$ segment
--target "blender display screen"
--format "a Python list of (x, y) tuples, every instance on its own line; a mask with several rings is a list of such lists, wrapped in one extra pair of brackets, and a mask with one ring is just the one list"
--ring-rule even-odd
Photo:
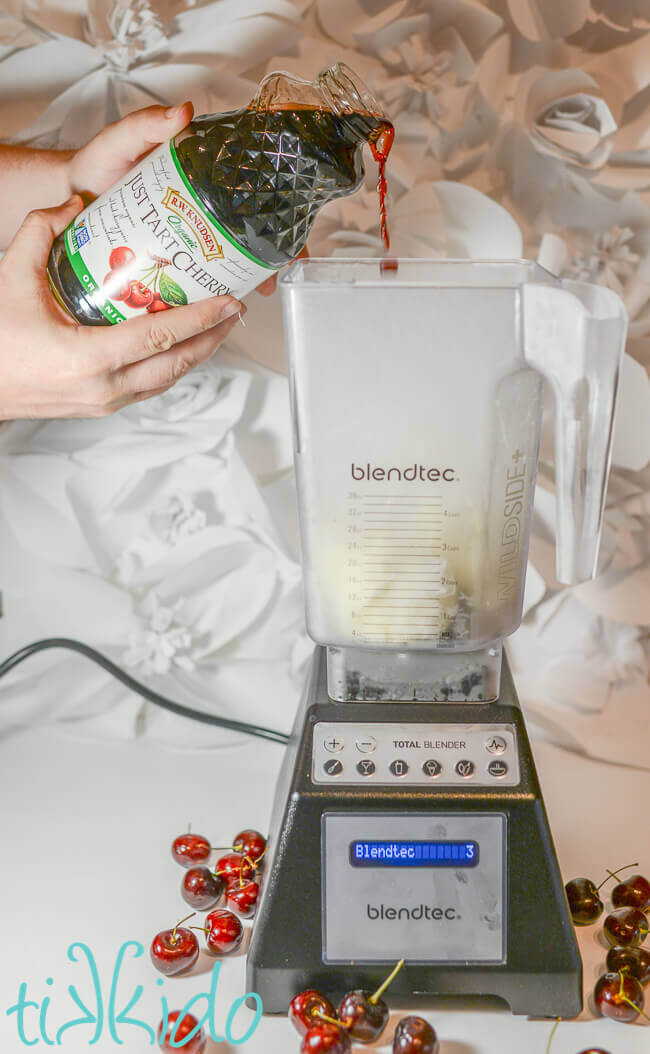
[(476, 841), (397, 841), (355, 840), (350, 845), (350, 863), (355, 867), (422, 867), (441, 868), (476, 867), (479, 861), (479, 847)]

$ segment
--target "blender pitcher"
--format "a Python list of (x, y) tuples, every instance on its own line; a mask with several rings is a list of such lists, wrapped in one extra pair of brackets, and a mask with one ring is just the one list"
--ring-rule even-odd
[(287, 338), (308, 632), (316, 642), (327, 645), (328, 691), (333, 700), (490, 700), (498, 697), (502, 640), (520, 624), (542, 413), (543, 379), (554, 393), (558, 579), (567, 583), (582, 582), (595, 574), (609, 466), (616, 391), (626, 328), (625, 309), (610, 289), (557, 278), (528, 261), (477, 261), (399, 260), (397, 269), (383, 269), (379, 260), (314, 259), (295, 263), (281, 281)]

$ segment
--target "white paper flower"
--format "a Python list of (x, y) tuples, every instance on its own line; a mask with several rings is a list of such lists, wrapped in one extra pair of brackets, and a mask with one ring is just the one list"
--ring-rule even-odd
[(526, 73), (519, 81), (515, 104), (515, 118), (527, 131), (535, 148), (541, 152), (580, 168), (595, 169), (602, 167), (612, 150), (617, 123), (597, 81), (580, 69), (551, 70), (535, 68)]
[(177, 491), (171, 495), (160, 505), (151, 512), (151, 524), (154, 530), (165, 542), (173, 545), (206, 527), (207, 517), (205, 511), (197, 507), (192, 495)]
[(133, 632), (129, 638), (129, 646), (124, 655), (124, 662), (128, 667), (136, 668), (145, 676), (169, 673), (174, 664), (188, 671), (194, 669), (192, 650), (194, 635), (191, 629), (182, 619), (182, 611), (185, 605), (183, 597), (170, 606), (162, 604), (156, 591), (152, 590), (145, 598), (140, 606), (140, 613), (147, 625), (143, 629)]

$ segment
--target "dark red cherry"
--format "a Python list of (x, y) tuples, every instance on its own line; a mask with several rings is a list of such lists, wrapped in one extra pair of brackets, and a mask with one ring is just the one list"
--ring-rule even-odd
[(247, 829), (238, 833), (235, 837), (232, 844), (234, 851), (244, 856), (248, 856), (251, 860), (256, 861), (262, 856), (266, 849), (266, 840), (258, 831), (251, 829)]
[(343, 1026), (348, 1029), (350, 1037), (354, 1040), (363, 1043), (370, 1043), (378, 1039), (385, 1029), (389, 1016), (389, 1008), (381, 997), (405, 963), (401, 959), (389, 975), (374, 993), (362, 990), (354, 990), (345, 995), (339, 1006), (338, 1016)]
[(587, 1050), (580, 1052), (580, 1054), (610, 1054), (610, 1052), (606, 1051), (601, 1048), (590, 1048)]
[(172, 855), (175, 861), (185, 868), (189, 868), (207, 861), (212, 850), (209, 842), (202, 836), (189, 833), (177, 837), (172, 844)]
[(588, 925), (594, 923), (603, 914), (604, 906), (599, 896), (598, 889), (593, 881), (583, 877), (572, 880), (566, 884), (565, 889), (573, 921), (577, 925)]
[(207, 866), (188, 870), (183, 879), (181, 890), (183, 898), (187, 904), (197, 910), (210, 910), (216, 906), (226, 887), (224, 878), (215, 874)]
[(348, 1054), (351, 1050), (351, 1042), (348, 1034), (343, 1030), (329, 1023), (322, 1023), (309, 1028), (305, 1034), (301, 1046), (301, 1054)]
[(322, 1023), (321, 1019), (323, 1015), (334, 1020), (336, 1019), (337, 1013), (335, 1008), (328, 998), (318, 991), (309, 989), (297, 994), (291, 1002), (288, 1012), (289, 1019), (300, 1034), (305, 1035), (308, 1029), (317, 1024)]
[(240, 878), (246, 880), (252, 877), (255, 873), (256, 869), (253, 863), (236, 853), (231, 853), (219, 858), (215, 867), (215, 872), (219, 875), (226, 878), (227, 883), (232, 879), (239, 881)]
[(371, 1043), (380, 1037), (384, 1030), (389, 1019), (389, 1009), (384, 1000), (380, 998), (371, 1003), (372, 993), (364, 990), (354, 990), (345, 995), (339, 1006), (338, 1016), (342, 1023), (348, 1030), (351, 1038), (358, 1042), (365, 1043)]
[(623, 947), (618, 946), (610, 948), (606, 962), (608, 972), (620, 972), (627, 973), (641, 982), (644, 986), (650, 983), (650, 950), (636, 946)]
[(191, 929), (185, 928), (179, 923), (172, 929), (162, 931), (155, 936), (151, 946), (150, 952), (152, 963), (158, 971), (168, 976), (172, 976), (190, 969), (196, 963), (199, 953), (198, 941)]
[(229, 908), (237, 913), (240, 917), (247, 918), (251, 918), (256, 912), (259, 896), (260, 888), (258, 883), (254, 881), (249, 881), (242, 885), (238, 882), (229, 886), (226, 895), (226, 903)]
[(392, 1050), (394, 1054), (439, 1054), (439, 1043), (434, 1029), (425, 1019), (415, 1016), (407, 1016), (398, 1023), (394, 1036)]
[(206, 918), (206, 944), (208, 951), (216, 955), (223, 955), (235, 951), (242, 943), (244, 932), (240, 919), (233, 913), (225, 909), (217, 909), (209, 914)]
[(648, 921), (644, 913), (635, 908), (626, 907), (615, 910), (606, 917), (603, 926), (603, 932), (608, 942), (613, 946), (624, 946), (639, 945), (643, 943), (648, 933)]
[[(187, 1041), (187, 1036), (199, 1025), (197, 1020), (192, 1014), (185, 1014), (177, 1025), (176, 1023), (181, 1014), (180, 1010), (168, 1014), (168, 1024), (163, 1040), (163, 1022), (158, 1027), (158, 1044), (164, 1054), (181, 1051), (185, 1054), (203, 1054), (207, 1043), (207, 1039), (202, 1029), (198, 1030), (191, 1040)], [(175, 1045), (171, 1045), (172, 1041)]]
[(612, 891), (611, 897), (612, 903), (616, 908), (625, 906), (637, 908), (638, 910), (645, 911), (650, 907), (650, 881), (642, 875), (633, 875), (623, 882), (616, 885)]
[(595, 1003), (602, 1015), (623, 1022), (635, 1021), (643, 1009), (644, 1001), (643, 990), (640, 983), (636, 978), (620, 973), (608, 973), (600, 977), (595, 987), (594, 994)]

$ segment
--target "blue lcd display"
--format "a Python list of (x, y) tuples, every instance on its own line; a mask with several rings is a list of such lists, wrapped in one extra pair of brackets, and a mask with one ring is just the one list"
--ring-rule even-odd
[(420, 867), (441, 868), (476, 867), (479, 861), (479, 845), (474, 841), (381, 841), (355, 840), (350, 845), (350, 863), (355, 867)]

